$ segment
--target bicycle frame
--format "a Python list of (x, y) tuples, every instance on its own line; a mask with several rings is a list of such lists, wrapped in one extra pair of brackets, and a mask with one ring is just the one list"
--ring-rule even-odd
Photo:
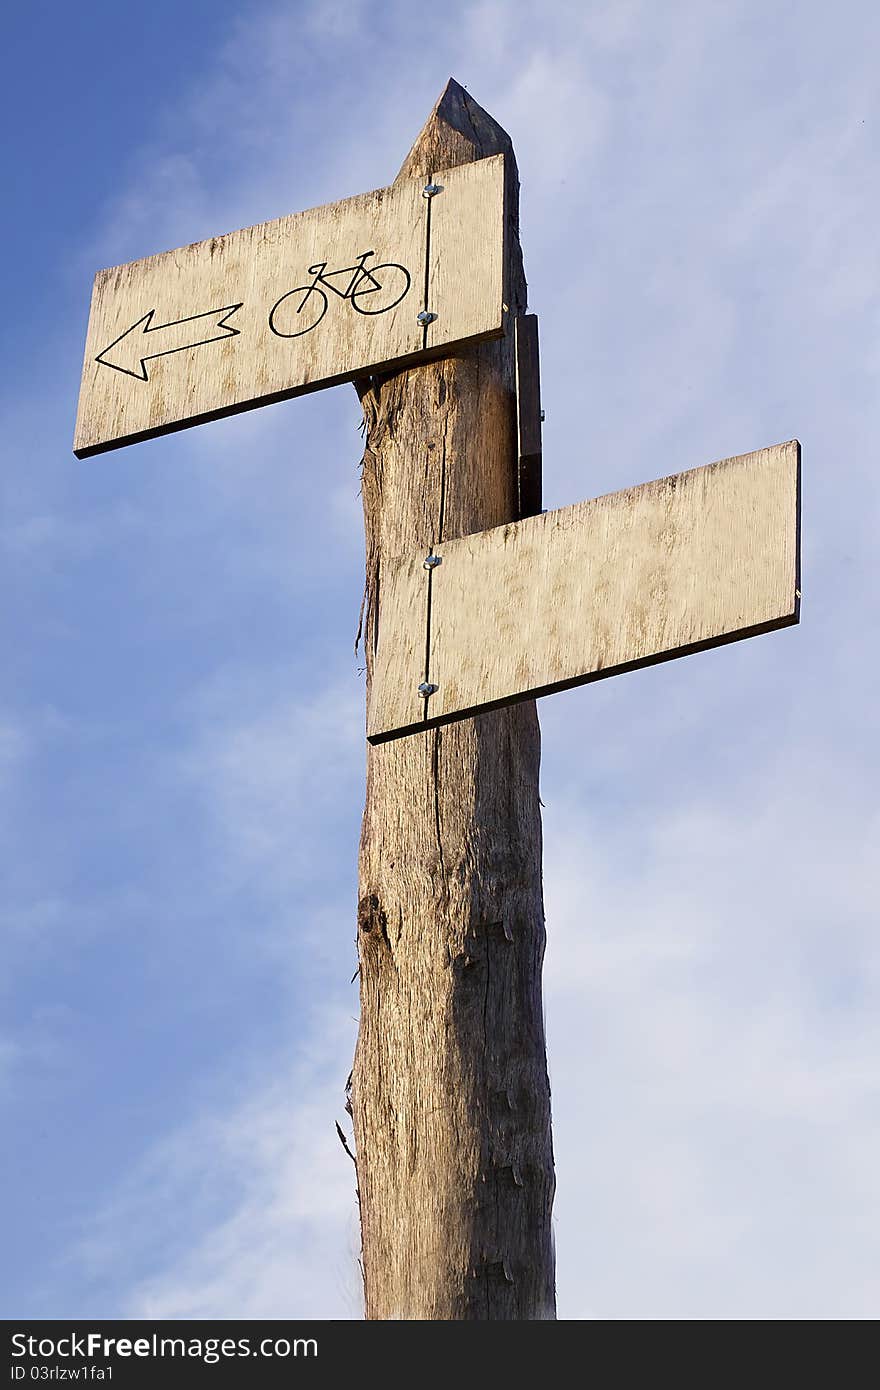
[[(398, 278), (391, 291), (394, 296), (390, 303), (382, 300), (383, 283), (366, 267), (366, 260), (376, 255), (375, 251), (369, 250), (361, 254), (352, 265), (327, 272), (328, 261), (319, 262), (307, 268), (312, 277), (311, 284), (298, 286), (282, 295), (271, 309), (268, 320), (270, 330), (279, 337), (295, 338), (311, 331), (323, 320), (329, 302), (327, 290), (348, 303), (358, 314), (370, 316), (383, 313), (395, 307), (409, 290), (411, 277), (407, 268), (394, 262), (381, 263), (374, 268)], [(320, 306), (319, 311), (306, 317), (304, 326), (288, 331), (276, 323), (276, 317), (285, 301), (296, 305), (293, 317), (296, 321), (310, 302), (316, 300)], [(367, 300), (377, 292), (380, 296), (377, 307), (370, 308), (360, 302), (362, 297)], [(338, 288), (334, 281), (348, 276), (343, 288)], [(404, 282), (400, 289), (400, 276)]]
[[(351, 299), (355, 290), (364, 279), (369, 280), (377, 291), (382, 288), (365, 266), (365, 260), (377, 253), (371, 250), (361, 254), (354, 265), (330, 272), (329, 276), (324, 275), (328, 261), (309, 266), (307, 272), (315, 277), (308, 291), (309, 292), (319, 284), (324, 286), (343, 300)], [(341, 290), (331, 283), (332, 277), (344, 275), (349, 272), (353, 273), (346, 289)]]

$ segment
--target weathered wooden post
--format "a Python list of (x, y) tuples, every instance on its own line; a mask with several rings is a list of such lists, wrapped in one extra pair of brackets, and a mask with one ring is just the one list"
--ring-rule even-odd
[[(556, 1316), (551, 1218), (554, 1178), (541, 988), (544, 943), (539, 776), (540, 740), (535, 704), (528, 702), (370, 748), (360, 862), (359, 933), (361, 1019), (352, 1086), (367, 1318), (419, 1319), (542, 1319)], [(511, 331), (504, 338), (465, 349), (440, 361), (359, 383), (367, 430), (363, 472), (368, 598), (365, 632), (368, 682), (372, 676), (384, 565), (404, 555), (517, 518), (515, 344)], [(450, 82), (399, 172), (398, 182), (503, 152), (506, 178), (506, 302), (509, 321), (525, 311), (526, 289), (518, 236), (518, 177), (510, 139), (456, 82)]]
[(357, 382), (367, 429), (363, 476), (366, 537), (367, 797), (361, 844), (358, 922), (362, 1016), (352, 1080), (367, 1317), (374, 1319), (507, 1320), (555, 1317), (551, 1215), (554, 1181), (541, 991), (544, 937), (536, 697), (799, 622), (800, 448), (795, 440), (541, 514), (540, 443), (536, 322), (528, 317), (518, 233), (518, 180), (510, 139), (461, 87), (450, 81), (393, 186), (97, 273), (93, 287), (74, 446), (83, 458), (345, 380)]

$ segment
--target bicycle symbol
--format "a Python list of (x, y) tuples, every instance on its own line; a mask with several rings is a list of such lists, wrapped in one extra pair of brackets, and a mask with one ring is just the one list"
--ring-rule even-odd
[[(396, 263), (383, 263), (367, 268), (364, 262), (376, 252), (368, 251), (359, 256), (354, 265), (326, 273), (327, 261), (308, 267), (308, 273), (314, 277), (310, 285), (297, 287), (285, 293), (274, 305), (269, 316), (269, 325), (272, 332), (283, 338), (293, 338), (309, 332), (319, 324), (328, 309), (328, 290), (349, 303), (355, 311), (364, 315), (374, 315), (387, 312), (402, 300), (410, 288), (411, 278), (407, 268)], [(341, 289), (331, 282), (341, 276), (350, 276), (347, 287)]]

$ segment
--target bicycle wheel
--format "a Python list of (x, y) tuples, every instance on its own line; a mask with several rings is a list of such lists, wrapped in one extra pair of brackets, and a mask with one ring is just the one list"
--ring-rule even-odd
[[(366, 315), (372, 315), (386, 312), (396, 306), (404, 297), (410, 288), (411, 278), (405, 267), (395, 263), (383, 263), (364, 270), (363, 275), (351, 294), (352, 307), (359, 313)], [(364, 301), (363, 305), (358, 302), (359, 297), (363, 297)]]
[[(326, 312), (328, 305), (328, 298), (323, 289), (316, 285), (297, 287), (284, 294), (275, 304), (269, 314), (269, 327), (275, 335), (285, 338), (292, 338), (303, 335), (316, 327)], [(293, 296), (303, 295), (298, 305), (291, 303)]]

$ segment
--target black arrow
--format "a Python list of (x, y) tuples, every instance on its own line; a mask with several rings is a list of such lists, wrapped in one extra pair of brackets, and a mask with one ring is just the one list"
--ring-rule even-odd
[[(229, 326), (226, 320), (243, 305), (239, 303), (150, 327), (156, 310), (151, 310), (131, 326), (94, 359), (101, 364), (145, 382), (149, 380), (146, 364), (149, 359), (192, 348), (240, 334), (240, 330)], [(168, 334), (174, 342), (173, 346), (157, 346), (145, 335)], [(207, 330), (204, 320), (215, 320), (212, 327), (223, 330), (206, 337), (195, 336)], [(184, 332), (183, 325), (197, 325)], [(136, 334), (139, 328), (142, 336)]]

